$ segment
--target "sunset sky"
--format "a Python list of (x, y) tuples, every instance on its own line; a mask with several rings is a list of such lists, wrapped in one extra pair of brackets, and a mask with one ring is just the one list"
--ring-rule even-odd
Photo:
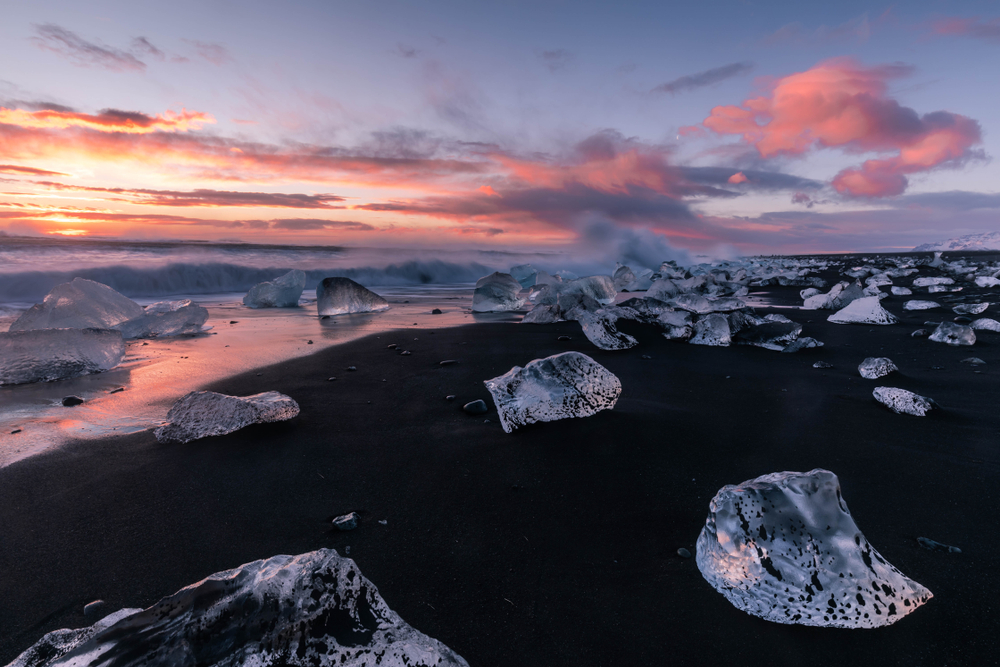
[(740, 1), (671, 3), (517, 2), (100, 2), (4, 2), (0, 32), (0, 233), (381, 246), (533, 248), (571, 243), (596, 226), (649, 231), (673, 246), (702, 251), (761, 253), (900, 250), (964, 234), (1000, 229), (1000, 86), (1000, 6), (993, 2), (821, 3)]

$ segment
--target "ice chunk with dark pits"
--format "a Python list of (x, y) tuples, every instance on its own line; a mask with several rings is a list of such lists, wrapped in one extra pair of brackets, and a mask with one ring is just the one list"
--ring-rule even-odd
[(862, 361), (858, 368), (860, 375), (867, 379), (877, 379), (899, 370), (897, 366), (889, 358), (881, 357), (869, 357)]
[(615, 375), (586, 355), (578, 352), (567, 352), (529, 362), (524, 368), (516, 366), (503, 375), (484, 382), (495, 402), (503, 429), (508, 434), (517, 428), (531, 423), (590, 416), (600, 411), (613, 408), (621, 392), (621, 383)]
[(214, 574), (163, 599), (144, 610), (124, 609), (82, 629), (51, 631), (13, 661), (9, 667), (54, 667), (58, 665), (137, 667), (151, 665), (198, 665), (203, 667), (345, 665), (358, 667), (378, 664), (388, 667), (468, 667), (468, 663), (444, 644), (414, 629), (388, 607), (375, 586), (361, 574), (356, 564), (329, 548), (294, 556), (280, 555)]
[(319, 316), (336, 315), (384, 311), (390, 307), (388, 302), (382, 297), (349, 278), (339, 277), (329, 277), (322, 280), (317, 288), (317, 307)]
[(843, 498), (836, 474), (818, 468), (807, 473), (791, 472), (772, 473), (735, 485), (724, 486), (711, 501), (707, 522), (698, 539), (696, 561), (703, 578), (735, 606), (748, 613), (777, 623), (846, 628), (869, 628), (893, 624), (931, 599), (931, 592), (896, 569), (871, 546), (854, 521)]
[(944, 343), (954, 346), (965, 346), (974, 345), (976, 341), (976, 336), (972, 327), (950, 322), (942, 322), (929, 337), (931, 341)]
[(925, 416), (930, 411), (937, 408), (937, 404), (931, 399), (900, 388), (888, 387), (878, 387), (873, 390), (873, 395), (876, 400), (897, 414), (907, 414), (915, 416)]

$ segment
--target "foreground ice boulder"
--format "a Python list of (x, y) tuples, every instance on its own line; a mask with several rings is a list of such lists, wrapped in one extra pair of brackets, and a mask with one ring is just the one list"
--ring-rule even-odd
[(126, 339), (161, 337), (196, 334), (202, 332), (209, 315), (208, 309), (186, 300), (157, 302), (146, 307), (142, 315), (115, 326), (114, 328), (120, 330)]
[(272, 308), (297, 307), (306, 283), (306, 275), (302, 270), (294, 269), (286, 274), (272, 281), (266, 281), (253, 286), (243, 298), (243, 304), (251, 308)]
[(123, 610), (84, 629), (51, 631), (21, 655), (8, 667), (48, 667), (57, 665), (135, 667), (150, 665), (198, 665), (202, 667), (237, 667), (247, 665), (421, 667), (469, 666), (467, 662), (445, 645), (411, 627), (386, 605), (375, 586), (363, 576), (355, 563), (329, 548), (294, 556), (280, 555), (209, 576), (144, 610)]
[(845, 307), (831, 315), (827, 318), (829, 322), (844, 324), (861, 324), (890, 325), (898, 322), (897, 318), (887, 311), (881, 306), (879, 297), (873, 296), (859, 298), (852, 301)]
[(711, 499), (709, 516), (697, 542), (697, 565), (704, 578), (736, 607), (751, 614), (777, 623), (847, 628), (870, 628), (892, 624), (931, 599), (932, 593), (894, 568), (869, 544), (854, 521), (842, 497), (838, 477), (828, 470), (816, 469), (807, 473), (791, 472), (772, 473), (739, 484), (725, 486)]
[(900, 388), (888, 387), (878, 387), (873, 390), (873, 395), (876, 400), (898, 414), (908, 414), (916, 416), (926, 416), (927, 412), (937, 407), (933, 400)]
[(515, 366), (508, 373), (484, 382), (495, 402), (503, 429), (508, 433), (519, 427), (531, 423), (589, 416), (600, 411), (613, 408), (621, 392), (621, 383), (615, 375), (586, 355), (576, 352), (567, 352), (529, 362), (524, 368)]
[(126, 347), (121, 332), (107, 329), (79, 328), (68, 328), (0, 333), (0, 385), (52, 381), (110, 370), (120, 364), (126, 352)]
[(317, 288), (317, 302), (318, 314), (322, 316), (385, 311), (389, 308), (388, 302), (381, 296), (350, 279), (342, 277), (329, 277), (322, 280)]
[(157, 440), (162, 443), (184, 443), (201, 438), (231, 433), (251, 424), (289, 420), (299, 414), (299, 405), (288, 396), (274, 391), (243, 397), (239, 397), (206, 391), (199, 391), (190, 393), (178, 400), (167, 414), (168, 423), (156, 429), (154, 433)]
[(67, 328), (87, 328), (110, 329), (131, 319), (143, 317), (144, 311), (140, 305), (104, 284), (81, 278), (74, 278), (71, 282), (58, 285), (52, 289), (40, 304), (36, 304), (22, 314), (10, 327), (9, 331)]
[(522, 285), (510, 274), (496, 272), (478, 280), (473, 296), (472, 312), (500, 312), (516, 310), (524, 306), (524, 299), (517, 297)]

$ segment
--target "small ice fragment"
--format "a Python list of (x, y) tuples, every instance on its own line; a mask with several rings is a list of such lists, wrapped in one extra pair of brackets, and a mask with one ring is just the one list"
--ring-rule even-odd
[(812, 337), (800, 337), (789, 344), (780, 352), (787, 353), (795, 353), (805, 349), (823, 347), (824, 343)]
[(921, 547), (934, 551), (942, 551), (948, 553), (962, 553), (960, 548), (944, 544), (925, 537), (918, 537), (917, 540)]
[(322, 280), (317, 288), (317, 302), (318, 314), (322, 316), (384, 311), (390, 307), (388, 303), (384, 298), (352, 280), (342, 277), (329, 277)]
[(861, 376), (867, 379), (877, 379), (899, 370), (897, 366), (889, 358), (881, 357), (868, 357), (859, 365), (858, 369)]
[(294, 269), (274, 280), (260, 283), (252, 287), (243, 298), (243, 304), (251, 308), (292, 307), (297, 307), (306, 283), (306, 275), (302, 270)]
[(566, 352), (545, 358), (531, 361), (523, 368), (515, 366), (508, 373), (484, 382), (495, 402), (504, 431), (510, 433), (518, 427), (537, 422), (589, 416), (600, 411), (613, 408), (621, 392), (621, 383), (615, 375), (586, 355), (576, 352)]
[(463, 411), (468, 414), (475, 415), (485, 414), (488, 410), (488, 407), (483, 399), (478, 399), (468, 403), (463, 406)]
[(890, 325), (898, 322), (897, 318), (883, 308), (878, 297), (864, 297), (852, 301), (845, 307), (827, 318), (829, 322), (841, 324), (863, 324)]
[(107, 329), (78, 328), (65, 328), (0, 333), (0, 385), (51, 381), (110, 370), (118, 365), (125, 356), (126, 348), (121, 332)]
[(979, 358), (975, 357), (971, 357), (964, 359), (962, 359), (960, 363), (966, 363), (972, 365), (985, 365), (986, 363), (985, 361)]
[(834, 368), (834, 365), (828, 362), (822, 361), (818, 361), (813, 364), (813, 368), (822, 369)]
[(771, 320), (759, 325), (747, 327), (739, 331), (734, 337), (737, 344), (754, 346), (776, 351), (781, 351), (785, 349), (797, 339), (803, 328), (801, 324), (788, 321), (777, 321)]
[(929, 340), (936, 342), (940, 342), (955, 346), (970, 345), (976, 344), (976, 337), (972, 327), (950, 322), (942, 322), (930, 336)]
[(891, 287), (891, 292), (893, 295), (900, 296), (912, 295), (912, 290), (908, 288), (904, 287), (896, 286)]
[(890, 387), (878, 387), (873, 390), (873, 395), (876, 400), (898, 414), (907, 414), (917, 416), (925, 416), (931, 410), (938, 406), (933, 400), (903, 389)]
[(910, 300), (903, 303), (903, 310), (908, 311), (913, 311), (934, 309), (940, 307), (939, 303), (933, 301), (923, 300)]
[(299, 406), (293, 399), (276, 391), (272, 391), (244, 397), (239, 397), (206, 391), (190, 392), (177, 401), (167, 414), (168, 423), (156, 429), (154, 435), (160, 443), (184, 443), (206, 437), (228, 434), (252, 424), (287, 420), (299, 415)]
[(989, 306), (989, 302), (981, 302), (983, 303), (967, 304), (960, 304), (953, 307), (953, 311), (957, 314), (966, 314), (975, 315), (983, 313)]
[(594, 312), (578, 308), (573, 311), (574, 317), (582, 327), (583, 332), (590, 342), (600, 349), (605, 350), (618, 350), (629, 349), (638, 344), (637, 340), (632, 336), (618, 331), (615, 324), (617, 318), (613, 314), (602, 309)]
[(336, 517), (332, 521), (333, 526), (340, 531), (349, 531), (355, 529), (358, 524), (359, 515), (355, 512), (351, 512), (348, 514)]
[(931, 592), (893, 567), (869, 544), (853, 519), (843, 499), (836, 474), (817, 468), (808, 473), (790, 472), (773, 473), (722, 488), (711, 501), (709, 514), (697, 542), (697, 565), (705, 580), (740, 610), (776, 623), (848, 628), (870, 628), (892, 624), (932, 598)]
[(387, 520), (382, 519), (384, 520), (380, 520), (377, 522), (381, 525), (387, 525)]
[(478, 280), (473, 296), (472, 312), (500, 312), (516, 310), (524, 306), (524, 299), (517, 297), (522, 285), (510, 274), (496, 272)]
[(981, 288), (992, 287), (1000, 286), (1000, 278), (989, 276), (981, 276), (975, 278), (975, 284)]

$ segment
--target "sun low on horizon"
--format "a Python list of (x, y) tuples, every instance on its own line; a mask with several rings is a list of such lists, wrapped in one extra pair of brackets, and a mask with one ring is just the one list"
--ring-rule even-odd
[(216, 241), (226, 239), (253, 243), (522, 249), (571, 246), (595, 223), (652, 233), (670, 246), (700, 252), (724, 248), (743, 254), (906, 250), (950, 237), (996, 230), (1000, 207), (996, 89), (990, 62), (1000, 56), (1000, 12), (989, 3), (811, 4), (733, 1), (711, 6), (640, 3), (291, 3), (280, 13), (264, 2), (133, 6), (122, 2), (8, 4), (0, 31), (0, 234), (12, 236)]

